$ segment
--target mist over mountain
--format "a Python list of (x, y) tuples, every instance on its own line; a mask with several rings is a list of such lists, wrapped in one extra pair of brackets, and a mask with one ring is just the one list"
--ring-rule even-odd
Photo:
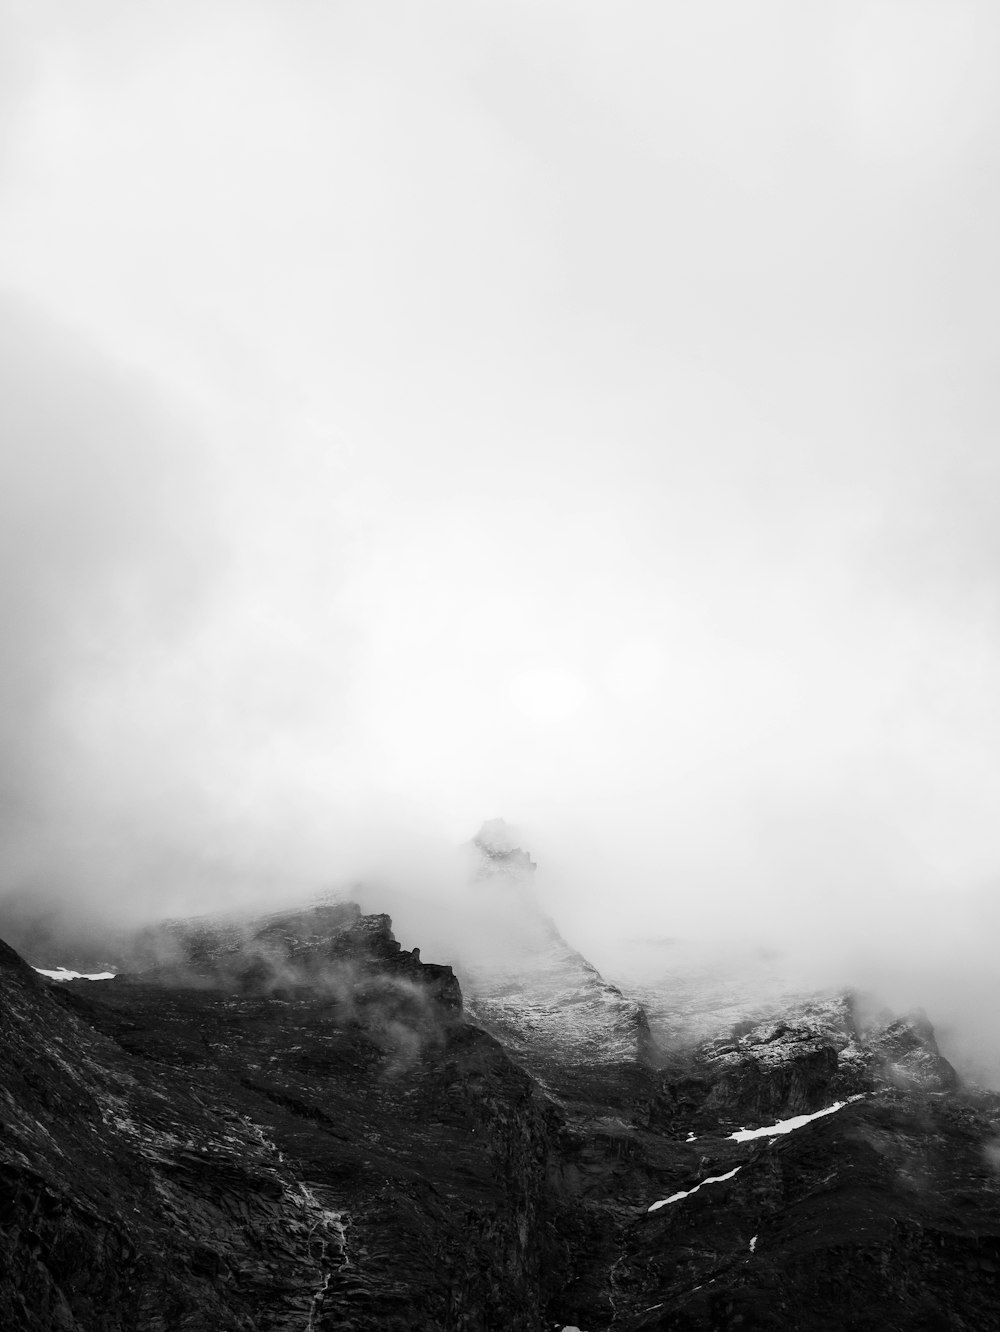
[(0, 895), (10, 911), (138, 920), (272, 900), (374, 878), (452, 877), (439, 866), (491, 809), (521, 825), (545, 872), (548, 907), (591, 952), (676, 935), (709, 952), (752, 941), (825, 974), (853, 972), (931, 1005), (940, 997), (993, 1068), (998, 1051), (974, 1014), (995, 1001), (997, 666), (993, 332), (992, 316), (996, 15), (977, 3), (808, 14), (724, 5), (718, 18), (638, 3), (619, 17), (551, 2), (526, 11), (435, 2), (419, 19), (394, 3), (379, 20), (364, 6), (182, 4), (145, 11), (101, 0), (91, 23), (60, 1), (4, 14), (0, 116), (0, 523), (3, 545), (0, 717), (4, 756)]
[[(0, 934), (34, 966), (98, 972), (125, 967), (136, 938), (163, 940), (163, 920), (268, 918), (351, 902), (457, 978), (471, 1035), (441, 1037), (424, 1090), (437, 1106), (452, 1038), (499, 1099), (540, 1096), (524, 1142), (549, 1143), (547, 1085), (589, 1104), (580, 1051), (606, 1049), (642, 1090), (657, 1049), (688, 1049), (806, 995), (854, 995), (814, 1039), (883, 1067), (892, 1040), (867, 1012), (925, 1013), (961, 1087), (1000, 1088), (998, 931), (1000, 751), (995, 330), (1000, 14), (980, 0), (811, 7), (770, 0), (758, 6), (531, 4), (179, 0), (169, 5), (47, 0), (0, 8)], [(132, 1019), (24, 982), (25, 1014), (69, 1012), (111, 1041)], [(774, 1075), (786, 1111), (847, 1091), (820, 1052), (803, 1075)], [(354, 1104), (390, 1050), (350, 1029)], [(139, 988), (139, 1028), (156, 1029), (160, 991)], [(187, 1015), (210, 1044), (225, 1002)], [(282, 1175), (287, 1205), (323, 1214)], [(560, 1231), (562, 1269), (587, 1244)], [(47, 1057), (28, 1032), (24, 1066)], [(609, 1313), (595, 1285), (580, 1307)]]

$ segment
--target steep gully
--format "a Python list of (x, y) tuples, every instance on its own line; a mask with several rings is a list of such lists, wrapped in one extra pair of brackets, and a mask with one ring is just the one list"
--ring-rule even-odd
[(451, 968), (427, 964), (395, 942), (388, 919), (328, 904), (236, 926), (210, 922), (178, 924), (145, 941), (136, 971), (103, 981), (40, 976), (9, 948), (0, 953), (0, 1326), (23, 1330), (345, 1329), (986, 1328), (1000, 1325), (1000, 1097), (959, 1086), (925, 1019), (866, 1015), (849, 995), (811, 999), (687, 1048), (661, 1051), (640, 1007), (605, 981), (549, 927), (518, 968), (483, 969), (465, 1002)]

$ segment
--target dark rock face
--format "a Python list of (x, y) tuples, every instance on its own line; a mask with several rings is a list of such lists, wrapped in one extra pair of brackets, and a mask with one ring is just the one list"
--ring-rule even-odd
[(0, 1326), (30, 1329), (386, 1328), (538, 1325), (545, 1249), (542, 1198), (553, 1109), (491, 1038), (461, 1022), (459, 993), (450, 969), (425, 966), (393, 941), (386, 918), (355, 915), (326, 934), (299, 937), (300, 920), (267, 924), (268, 966), (262, 974), (258, 932), (244, 951), (201, 936), (199, 947), (148, 976), (63, 987), (46, 983), (9, 951), (3, 956), (0, 1048), (2, 1208)]
[(891, 1094), (880, 1100), (855, 1103), (792, 1134), (753, 1147), (734, 1178), (708, 1187), (637, 1222), (630, 1234), (619, 1281), (630, 1291), (641, 1289), (648, 1311), (622, 1326), (649, 1328), (954, 1328), (987, 1329), (997, 1324), (1000, 1236), (996, 1179), (981, 1150), (991, 1131), (988, 1108), (938, 1098), (916, 1103)]
[(287, 998), (296, 994), (337, 993), (354, 1003), (389, 1002), (392, 991), (423, 1003), (433, 1002), (459, 1015), (462, 1007), (462, 991), (451, 967), (420, 962), (419, 949), (405, 951), (393, 936), (389, 915), (363, 915), (355, 903), (342, 903), (277, 914), (249, 925), (228, 924), (214, 920), (170, 923), (158, 931), (147, 931), (141, 942), (141, 956), (157, 959), (141, 971), (142, 978), (168, 985), (236, 989), (245, 994), (266, 994)]
[[(851, 996), (803, 1001), (701, 1044), (661, 1056), (641, 1010), (554, 935), (543, 941), (532, 969), (469, 998), (473, 1026), (451, 968), (427, 964), (394, 940), (388, 918), (332, 905), (273, 916), (253, 924), (177, 923), (145, 937), (142, 969), (106, 982), (49, 983), (0, 944), (0, 1327), (41, 1332), (213, 1330), (525, 1329), (987, 1329), (1000, 1325), (1000, 1097), (961, 1090), (925, 1019), (866, 1014)], [(801, 1117), (771, 1134), (738, 1133)]]

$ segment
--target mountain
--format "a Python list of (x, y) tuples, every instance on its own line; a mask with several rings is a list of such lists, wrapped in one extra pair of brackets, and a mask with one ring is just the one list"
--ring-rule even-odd
[(646, 1070), (651, 1052), (649, 1025), (643, 1006), (603, 979), (598, 970), (564, 940), (555, 925), (538, 907), (532, 882), (536, 867), (527, 853), (514, 845), (511, 831), (501, 819), (487, 822), (473, 841), (473, 891), (493, 890), (504, 912), (514, 914), (518, 928), (504, 931), (493, 949), (487, 937), (470, 949), (462, 967), (468, 1013), (474, 1022), (495, 1036), (512, 1056), (549, 1089), (574, 1083), (604, 1096), (597, 1088), (607, 1081), (613, 1087), (631, 1072)]
[[(503, 1329), (992, 1329), (1000, 1307), (1000, 1096), (960, 1085), (925, 1016), (882, 1013), (853, 995), (798, 996), (680, 1044), (672, 1027), (600, 975), (532, 904), (532, 860), (492, 824), (473, 843), (470, 893), (506, 893), (521, 915), (512, 952), (481, 946), (459, 976), (395, 941), (388, 917), (330, 901), (261, 918), (170, 922), (134, 941), (127, 968), (110, 980), (51, 979), (4, 944), (0, 959), (0, 1326), (26, 1332), (158, 1332)], [(60, 960), (83, 972), (84, 958), (31, 958), (41, 966)]]

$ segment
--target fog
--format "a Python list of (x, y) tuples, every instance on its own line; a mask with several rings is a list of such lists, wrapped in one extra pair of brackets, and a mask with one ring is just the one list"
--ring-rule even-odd
[(601, 966), (659, 966), (656, 939), (679, 939), (721, 968), (765, 946), (820, 983), (849, 977), (926, 1008), (963, 1051), (1000, 1074), (995, 969), (1000, 660), (996, 326), (1000, 19), (993, 5), (912, 1), (839, 4), (341, 3), (42, 1), (0, 6), (0, 784), (0, 916), (133, 920), (288, 900), (365, 881), (426, 907), (427, 938), (444, 937), (457, 892), (452, 850), (497, 814), (512, 821), (539, 864), (538, 894), (565, 934)]

